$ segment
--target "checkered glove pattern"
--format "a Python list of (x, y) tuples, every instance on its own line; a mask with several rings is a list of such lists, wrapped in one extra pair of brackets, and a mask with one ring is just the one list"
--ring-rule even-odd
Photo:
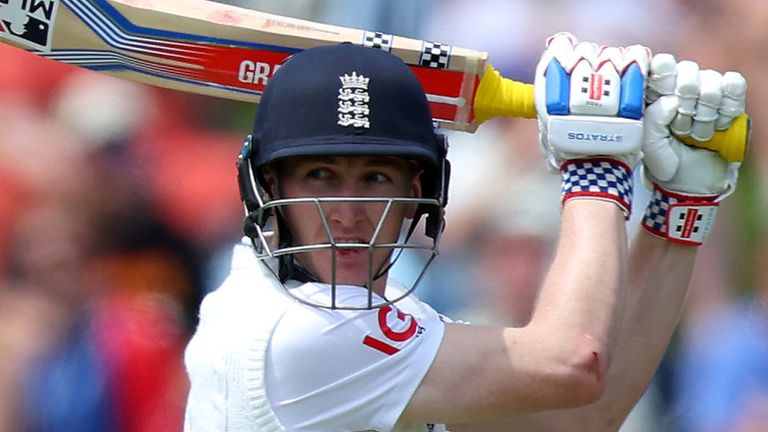
[(609, 158), (593, 158), (589, 159), (576, 159), (567, 161), (561, 166), (562, 182), (561, 180), (562, 204), (571, 199), (598, 199), (615, 203), (623, 210), (627, 219), (630, 215), (633, 192), (633, 180), (632, 171), (625, 163)]
[(713, 228), (719, 206), (718, 195), (702, 196), (693, 196), (676, 193), (666, 190), (657, 184), (654, 184), (654, 192), (645, 212), (641, 225), (649, 232), (658, 237), (666, 239), (672, 242), (687, 245), (698, 246), (702, 244)]

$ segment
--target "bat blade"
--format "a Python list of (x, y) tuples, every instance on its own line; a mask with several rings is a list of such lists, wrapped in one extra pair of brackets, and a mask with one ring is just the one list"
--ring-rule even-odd
[[(269, 79), (290, 54), (315, 46), (347, 42), (386, 50), (396, 55), (409, 65), (422, 84), (429, 100), (433, 118), (441, 127), (473, 132), (484, 119), (502, 115), (535, 118), (532, 86), (500, 77), (498, 83), (515, 91), (499, 92), (507, 97), (501, 104), (477, 104), (478, 117), (474, 116), (476, 99), (483, 75), (492, 70), (487, 53), (433, 42), (285, 17), (203, 0), (0, 0), (0, 40), (44, 57), (121, 78), (181, 91), (257, 103)], [(732, 154), (744, 159), (749, 127), (740, 127), (728, 135), (719, 131), (706, 146), (687, 140), (689, 145), (715, 149), (724, 155)]]
[(391, 52), (405, 61), (422, 83), (436, 121), (453, 129), (472, 131), (476, 126), (473, 122), (472, 103), (480, 78), (487, 64), (487, 53), (432, 42), (290, 18), (201, 0), (0, 0), (0, 40), (47, 58), (122, 78), (176, 90), (248, 102), (258, 102), (266, 83), (282, 62), (293, 53), (314, 46), (346, 42), (374, 47)]

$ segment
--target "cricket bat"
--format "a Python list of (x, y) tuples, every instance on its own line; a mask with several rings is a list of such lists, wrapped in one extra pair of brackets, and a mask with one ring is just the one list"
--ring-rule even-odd
[[(401, 58), (419, 79), (427, 95), (435, 122), (443, 128), (473, 132), (479, 124), (493, 117), (506, 116), (528, 118), (536, 118), (532, 84), (518, 82), (502, 77), (490, 64), (487, 52), (377, 32), (343, 27), (286, 17), (203, 0), (0, 0), (0, 40), (40, 56), (121, 78), (166, 88), (215, 97), (257, 103), (270, 77), (291, 54), (315, 46), (348, 42), (385, 50)], [(687, 144), (714, 149), (731, 161), (743, 161), (749, 129), (749, 120), (744, 115), (732, 127), (705, 143), (691, 140)]]

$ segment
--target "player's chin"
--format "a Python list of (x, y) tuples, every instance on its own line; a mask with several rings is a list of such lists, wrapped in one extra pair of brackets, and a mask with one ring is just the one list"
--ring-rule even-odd
[(369, 277), (369, 255), (365, 249), (338, 249), (336, 253), (335, 265), (336, 269), (336, 281), (338, 284), (362, 286), (367, 285)]

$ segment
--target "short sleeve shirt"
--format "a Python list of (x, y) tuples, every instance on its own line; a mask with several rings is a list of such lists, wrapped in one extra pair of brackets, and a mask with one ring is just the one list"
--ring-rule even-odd
[[(445, 431), (444, 425), (402, 423), (399, 419), (432, 363), (443, 337), (445, 319), (411, 294), (393, 304), (374, 309), (356, 311), (313, 307), (290, 297), (265, 264), (256, 260), (251, 247), (245, 241), (235, 248), (232, 271), (221, 287), (206, 296), (201, 307), (200, 323), (186, 350), (185, 359), (190, 385), (185, 422), (185, 432), (340, 431), (383, 431), (406, 432)], [(293, 295), (326, 304), (331, 288), (324, 284), (288, 282)], [(364, 287), (338, 286), (335, 297), (339, 305), (360, 305), (367, 301), (368, 292)], [(388, 298), (399, 298), (405, 292), (401, 286), (390, 280), (386, 294)]]
[[(266, 356), (266, 384), (268, 397), (276, 414), (288, 430), (336, 431), (391, 430), (414, 431), (445, 430), (439, 425), (405, 425), (396, 423), (432, 363), (442, 338), (444, 329), (443, 320), (434, 310), (412, 296), (399, 302), (371, 310), (357, 311), (322, 309), (296, 302), (288, 308), (275, 328)], [(340, 304), (361, 304), (367, 301), (367, 289), (351, 286), (338, 286), (336, 297)], [(294, 288), (300, 296), (326, 303), (331, 288), (324, 284), (307, 283)], [(402, 295), (401, 287), (389, 285), (388, 297)]]

